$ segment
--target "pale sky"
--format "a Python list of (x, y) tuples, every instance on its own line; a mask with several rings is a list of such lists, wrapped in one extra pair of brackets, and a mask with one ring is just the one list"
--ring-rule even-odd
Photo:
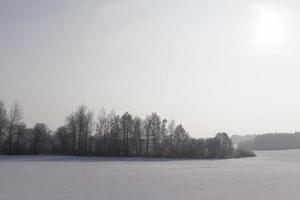
[(62, 0), (43, 0), (39, 1), (23, 0), (0, 0), (0, 98), (8, 107), (16, 100), (23, 106), (25, 121), (30, 128), (36, 122), (44, 122), (53, 130), (64, 123), (65, 116), (83, 102), (96, 113), (103, 107), (107, 110), (113, 109), (120, 114), (126, 111), (142, 117), (156, 111), (162, 118), (173, 119), (178, 123), (182, 123), (186, 130), (194, 137), (207, 137), (221, 131), (231, 134), (256, 134), (268, 132), (289, 132), (300, 131), (300, 1), (216, 0), (101, 0), (96, 1)]

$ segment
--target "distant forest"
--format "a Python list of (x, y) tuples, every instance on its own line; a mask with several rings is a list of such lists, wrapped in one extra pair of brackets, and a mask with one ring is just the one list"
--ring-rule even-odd
[(250, 136), (233, 136), (231, 139), (241, 147), (239, 148), (244, 148), (256, 150), (279, 150), (292, 149), (296, 149), (300, 148), (300, 133), (296, 132), (297, 133), (269, 133), (260, 135)]
[(111, 156), (132, 156), (155, 157), (194, 158), (226, 158), (248, 156), (255, 156), (252, 152), (233, 148), (233, 143), (226, 133), (218, 133), (215, 137), (206, 139), (197, 139), (193, 138), (189, 135), (181, 124), (176, 125), (174, 120), (169, 121), (154, 113), (142, 119), (127, 112), (121, 115), (117, 115), (114, 111), (107, 113), (103, 108), (97, 116), (84, 105), (79, 106), (76, 110), (68, 114), (65, 118), (65, 123), (55, 131), (50, 131), (46, 124), (37, 122), (33, 128), (28, 128), (23, 121), (23, 112), (20, 104), (16, 103), (7, 111), (3, 102), (0, 100), (0, 153), (5, 154), (53, 154), (76, 155)]

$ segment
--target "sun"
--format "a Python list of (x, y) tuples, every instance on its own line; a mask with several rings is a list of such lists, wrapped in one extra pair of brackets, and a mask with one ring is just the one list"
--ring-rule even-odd
[(257, 24), (255, 28), (255, 37), (258, 44), (267, 47), (275, 48), (284, 44), (286, 37), (286, 29), (284, 17), (279, 11), (275, 10), (268, 9), (261, 5), (257, 5), (257, 12), (258, 16), (257, 20)]

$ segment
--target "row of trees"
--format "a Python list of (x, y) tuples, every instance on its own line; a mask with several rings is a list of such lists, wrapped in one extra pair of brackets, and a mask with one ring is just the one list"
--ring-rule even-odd
[(33, 128), (27, 128), (23, 120), (23, 114), (21, 106), (17, 103), (14, 104), (8, 114), (5, 108), (4, 103), (0, 100), (0, 152), (10, 154), (19, 154), (30, 153), (37, 154), (44, 151), (46, 149), (50, 150), (50, 144), (49, 142), (51, 139), (50, 131), (45, 124), (41, 123), (37, 123)]
[(276, 150), (295, 149), (299, 149), (300, 147), (300, 135), (299, 131), (294, 133), (269, 133), (260, 135), (256, 135), (254, 136), (239, 142), (238, 145), (243, 148), (245, 148), (257, 150)]
[(75, 111), (66, 116), (65, 124), (53, 132), (48, 129), (46, 125), (42, 123), (38, 123), (32, 128), (27, 128), (23, 121), (23, 113), (20, 105), (15, 103), (8, 113), (3, 102), (0, 102), (0, 152), (10, 154), (27, 154), (54, 153), (78, 155), (122, 156), (144, 156), (167, 157), (219, 158), (232, 157), (235, 153), (231, 139), (224, 133), (218, 133), (214, 138), (202, 139), (191, 138), (184, 128), (181, 124), (177, 125), (174, 120), (169, 121), (154, 113), (148, 116), (144, 119), (134, 116), (127, 112), (122, 115), (118, 115), (113, 111), (107, 113), (103, 108), (97, 116), (84, 105), (79, 106)]

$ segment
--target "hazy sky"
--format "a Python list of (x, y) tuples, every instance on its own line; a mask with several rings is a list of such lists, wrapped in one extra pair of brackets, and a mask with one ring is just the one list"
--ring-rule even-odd
[(103, 106), (108, 110), (114, 109), (118, 113), (129, 111), (133, 114), (143, 117), (154, 111), (161, 116), (183, 124), (187, 131), (196, 137), (210, 136), (220, 131), (225, 131), (231, 134), (253, 134), (267, 132), (300, 131), (300, 1), (202, 0), (163, 0), (115, 0), (83, 1), (43, 0), (39, 1), (19, 0), (0, 0), (0, 97), (8, 107), (16, 100), (23, 106), (25, 121), (29, 127), (36, 122), (45, 122), (52, 130), (63, 124), (66, 115), (83, 102), (97, 113)]

